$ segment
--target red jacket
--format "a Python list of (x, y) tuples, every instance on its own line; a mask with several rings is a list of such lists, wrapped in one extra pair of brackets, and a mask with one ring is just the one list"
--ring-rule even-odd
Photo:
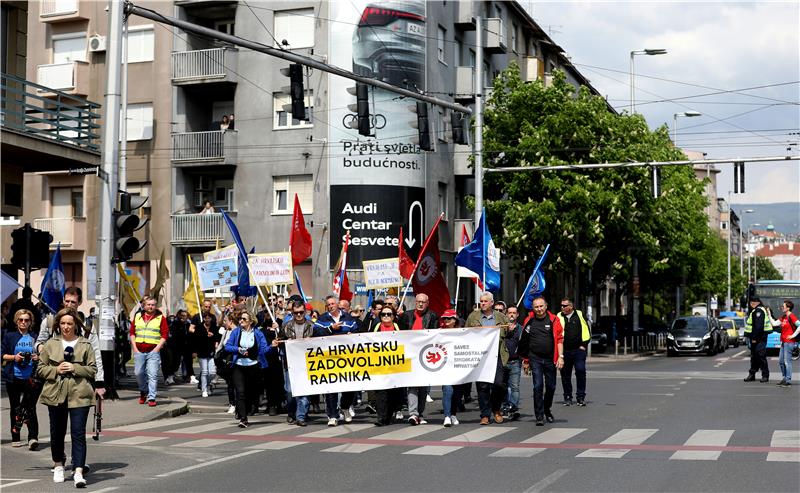
[(795, 340), (789, 336), (793, 335), (796, 330), (798, 319), (794, 314), (790, 312), (787, 317), (785, 314), (781, 319), (782, 324), (781, 337), (781, 342), (795, 342)]
[[(554, 351), (553, 360), (555, 364), (560, 356), (558, 348), (559, 343), (563, 344), (563, 328), (557, 316), (547, 310), (547, 314), (551, 322), (554, 341)], [(524, 362), (528, 363), (530, 351), (528, 342), (529, 340), (530, 329), (528, 325), (529, 321), (533, 318), (534, 315), (532, 311), (525, 320), (523, 325), (524, 327), (518, 348), (518, 352)]]

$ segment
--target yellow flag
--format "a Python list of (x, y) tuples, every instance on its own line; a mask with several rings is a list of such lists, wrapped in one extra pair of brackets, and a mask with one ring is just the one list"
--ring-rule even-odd
[(128, 276), (120, 264), (117, 264), (118, 271), (120, 276), (120, 302), (123, 306), (126, 313), (130, 313), (139, 304), (139, 281), (138, 277), (134, 277)]
[(150, 295), (156, 298), (157, 302), (157, 306), (161, 306), (162, 298), (162, 294), (161, 292), (167, 279), (169, 279), (169, 272), (166, 266), (164, 249), (162, 249), (159, 263), (158, 261), (157, 275), (154, 286), (150, 291)]
[(184, 293), (183, 298), (190, 316), (194, 316), (200, 312), (200, 306), (204, 300), (204, 294), (200, 289), (196, 267), (191, 257), (187, 256), (189, 262), (191, 278)]

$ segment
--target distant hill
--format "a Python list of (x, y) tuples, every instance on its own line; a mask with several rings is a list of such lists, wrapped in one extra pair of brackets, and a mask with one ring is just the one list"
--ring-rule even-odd
[[(756, 223), (761, 224), (754, 229), (766, 230), (767, 225), (772, 224), (777, 232), (785, 234), (800, 234), (800, 202), (785, 202), (781, 203), (761, 204), (733, 204), (733, 209), (742, 221), (742, 227), (746, 228), (750, 225)], [(744, 214), (740, 211), (752, 208), (755, 212)]]

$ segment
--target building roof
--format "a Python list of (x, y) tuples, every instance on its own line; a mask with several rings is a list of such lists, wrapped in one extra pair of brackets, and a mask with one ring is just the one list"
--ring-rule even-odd
[(800, 243), (790, 242), (775, 245), (771, 244), (763, 246), (756, 251), (756, 255), (762, 257), (772, 257), (780, 255), (783, 255), (800, 257)]

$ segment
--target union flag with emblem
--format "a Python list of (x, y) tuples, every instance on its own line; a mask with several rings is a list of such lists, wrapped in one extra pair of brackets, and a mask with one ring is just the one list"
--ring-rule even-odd
[(439, 315), (451, 307), (451, 302), (448, 288), (440, 268), (440, 257), (438, 233), (438, 228), (443, 215), (440, 215), (427, 238), (417, 261), (412, 279), (412, 286), (415, 294), (423, 293), (429, 296), (429, 308), (435, 313)]

